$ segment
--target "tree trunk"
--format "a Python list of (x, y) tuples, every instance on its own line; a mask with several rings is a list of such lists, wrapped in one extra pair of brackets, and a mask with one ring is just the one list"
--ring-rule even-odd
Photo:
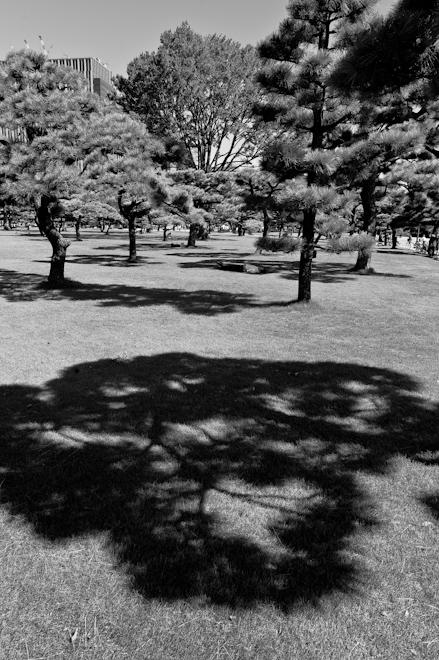
[(427, 253), (429, 257), (434, 257), (437, 251), (437, 248), (438, 240), (437, 236), (431, 236), (429, 240), (428, 249), (427, 248)]
[(64, 239), (56, 227), (52, 220), (49, 209), (49, 205), (52, 199), (43, 195), (40, 206), (36, 210), (39, 229), (48, 239), (52, 247), (52, 254), (50, 270), (48, 281), (54, 285), (61, 285), (64, 281), (64, 271), (67, 247), (70, 245), (70, 241)]
[(371, 258), (372, 256), (372, 252), (370, 248), (360, 247), (357, 254), (357, 260), (353, 270), (356, 271), (366, 271), (370, 269)]
[(397, 247), (397, 236), (396, 229), (393, 229), (392, 227), (392, 242), (391, 249), (396, 249)]
[(128, 261), (131, 263), (135, 263), (137, 260), (136, 242), (135, 219), (134, 217), (129, 217), (128, 220), (129, 242), (129, 254)]
[(187, 245), (187, 247), (196, 247), (196, 238), (197, 238), (199, 234), (200, 226), (198, 223), (194, 223), (190, 225), (189, 230), (189, 235)]
[(75, 223), (75, 226), (76, 240), (80, 241), (82, 240), (80, 232), (81, 224), (81, 220), (79, 219), (77, 219)]
[(432, 232), (430, 236), (427, 252), (428, 256), (432, 258), (433, 257), (434, 257), (438, 250), (438, 244), (439, 240), (437, 235), (437, 231), (438, 223), (435, 223)]
[[(263, 211), (263, 215), (264, 219), (263, 224), (262, 238), (264, 238), (268, 235), (270, 224), (270, 220), (268, 215), (265, 209)], [(262, 254), (262, 248), (258, 247), (257, 247), (255, 251), (255, 254)]]
[(314, 232), (316, 212), (315, 210), (304, 211), (304, 217), (302, 235), (303, 240), (301, 250), (299, 270), (298, 297), (298, 302), (302, 302), (307, 303), (311, 302), (311, 286), (312, 264), (314, 249)]
[(270, 219), (266, 210), (264, 208), (263, 213), (263, 218), (264, 216), (263, 225), (263, 231), (262, 235), (264, 238), (268, 235), (270, 224)]
[(4, 217), (3, 228), (5, 231), (10, 230), (11, 230), (11, 225), (9, 216), (7, 212), (8, 211), (4, 211)]
[[(361, 193), (361, 198), (363, 209), (363, 224), (362, 229), (365, 232), (375, 236), (376, 222), (375, 190), (377, 181), (375, 173), (363, 183)], [(358, 251), (356, 264), (353, 269), (355, 271), (369, 271), (372, 257), (372, 247), (360, 247)]]
[(207, 227), (203, 225), (200, 225), (198, 231), (198, 239), (206, 241), (209, 237), (209, 233)]

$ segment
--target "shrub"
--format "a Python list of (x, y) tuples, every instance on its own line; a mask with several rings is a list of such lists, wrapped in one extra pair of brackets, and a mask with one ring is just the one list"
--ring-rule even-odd
[(260, 251), (277, 252), (293, 252), (299, 248), (301, 242), (299, 238), (287, 237), (281, 237), (279, 238), (266, 236), (268, 237), (261, 237), (256, 240), (255, 245), (256, 249)]
[(361, 250), (372, 250), (375, 244), (375, 237), (366, 232), (361, 232), (355, 235), (330, 238), (327, 239), (326, 249), (331, 252), (340, 253), (346, 251), (351, 252)]

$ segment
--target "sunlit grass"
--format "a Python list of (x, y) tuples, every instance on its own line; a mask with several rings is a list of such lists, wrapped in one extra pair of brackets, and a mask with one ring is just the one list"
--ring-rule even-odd
[[(356, 255), (317, 254), (312, 306), (284, 305), (297, 297), (297, 263), (294, 256), (253, 255), (253, 238), (218, 234), (195, 250), (167, 247), (156, 234), (139, 237), (139, 264), (127, 267), (127, 234), (104, 237), (89, 234), (70, 248), (66, 274), (75, 284), (58, 292), (39, 287), (48, 271), (49, 244), (38, 237), (3, 232), (0, 239), (2, 257), (0, 289), (2, 352), (0, 479), (0, 594), (0, 658), (158, 659), (179, 658), (292, 659), (437, 658), (439, 652), (438, 543), (439, 426), (438, 263), (418, 255), (383, 252), (374, 255), (375, 275), (361, 276), (349, 272)], [(215, 260), (240, 259), (267, 265), (269, 274), (255, 275), (218, 270)]]

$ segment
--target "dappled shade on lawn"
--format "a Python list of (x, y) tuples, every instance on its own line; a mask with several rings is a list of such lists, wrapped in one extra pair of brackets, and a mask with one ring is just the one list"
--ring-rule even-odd
[(261, 303), (251, 294), (205, 289), (187, 290), (189, 289), (147, 287), (122, 284), (85, 283), (66, 279), (62, 287), (55, 289), (37, 274), (25, 274), (10, 270), (0, 269), (0, 294), (9, 302), (37, 301), (47, 295), (50, 299), (76, 301), (93, 301), (98, 305), (105, 307), (142, 307), (170, 305), (182, 313), (209, 316), (225, 313), (233, 313), (249, 307), (275, 306), (280, 303), (267, 304)]
[(420, 400), (414, 379), (390, 370), (333, 362), (274, 362), (240, 359), (214, 359), (187, 353), (171, 353), (125, 360), (102, 360), (74, 365), (40, 388), (18, 384), (0, 388), (0, 413), (3, 423), (0, 447), (1, 502), (9, 512), (29, 522), (37, 534), (55, 543), (86, 534), (105, 532), (116, 564), (131, 576), (133, 587), (145, 597), (176, 598), (196, 597), (234, 606), (248, 606), (267, 600), (286, 610), (306, 601), (315, 604), (326, 594), (359, 590), (367, 575), (358, 553), (349, 552), (357, 536), (368, 534), (369, 527), (378, 524), (376, 505), (357, 478), (360, 473), (385, 474), (397, 453), (415, 460), (438, 460), (437, 410)]

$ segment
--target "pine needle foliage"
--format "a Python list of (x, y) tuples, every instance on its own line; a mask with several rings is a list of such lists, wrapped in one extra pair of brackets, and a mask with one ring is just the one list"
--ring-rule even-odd
[(85, 81), (81, 74), (71, 69), (60, 67), (49, 61), (44, 54), (28, 50), (9, 53), (0, 71), (0, 126), (9, 131), (10, 139), (3, 140), (0, 145), (0, 174), (3, 193), (32, 206), (35, 211), (40, 230), (49, 239), (53, 251), (49, 279), (53, 284), (64, 280), (64, 264), (68, 242), (61, 235), (53, 222), (50, 211), (51, 205), (76, 193), (80, 187), (81, 169), (79, 164), (82, 155), (77, 147), (90, 115), (98, 111), (99, 98), (87, 91)]
[(283, 178), (302, 176), (306, 181), (306, 191), (300, 190), (299, 196), (303, 211), (303, 225), (298, 298), (299, 302), (310, 302), (312, 263), (315, 244), (316, 219), (319, 208), (324, 211), (325, 202), (332, 210), (341, 202), (336, 183), (336, 175), (343, 161), (343, 152), (337, 136), (359, 110), (359, 104), (329, 86), (330, 77), (341, 55), (363, 27), (365, 16), (374, 3), (367, 0), (290, 0), (287, 8), (288, 18), (281, 23), (278, 31), (259, 45), (259, 52), (264, 62), (264, 68), (258, 80), (268, 97), (266, 111), (261, 103), (254, 109), (263, 121), (270, 121), (277, 136), (267, 153), (264, 165)]
[(438, 90), (437, 75), (439, 64), (439, 9), (437, 0), (400, 0), (392, 9), (387, 17), (376, 17), (365, 28), (356, 41), (352, 44), (346, 57), (342, 59), (333, 74), (332, 81), (337, 87), (360, 92), (366, 97), (377, 93), (397, 91), (402, 87), (421, 79), (436, 94)]

